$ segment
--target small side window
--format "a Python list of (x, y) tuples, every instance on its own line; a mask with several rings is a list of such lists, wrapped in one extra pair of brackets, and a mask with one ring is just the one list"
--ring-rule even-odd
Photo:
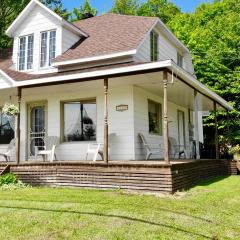
[(152, 100), (148, 100), (148, 111), (149, 129), (149, 133), (151, 134), (155, 134), (162, 135), (162, 111), (161, 104), (153, 101)]
[(151, 61), (158, 61), (158, 55), (159, 51), (158, 42), (159, 37), (157, 33), (154, 31), (153, 30), (150, 34), (150, 53)]
[(183, 67), (183, 56), (179, 53), (177, 53), (177, 65), (181, 67)]

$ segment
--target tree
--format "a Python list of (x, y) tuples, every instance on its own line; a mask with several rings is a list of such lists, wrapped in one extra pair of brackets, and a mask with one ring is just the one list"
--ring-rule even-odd
[(85, 0), (84, 4), (78, 8), (74, 8), (73, 11), (74, 16), (72, 20), (72, 21), (76, 21), (79, 20), (84, 19), (86, 14), (91, 14), (92, 16), (96, 16), (97, 14), (97, 10), (92, 7), (89, 1), (90, 0)]
[(139, 8), (138, 0), (115, 0), (114, 4), (111, 10), (112, 13), (128, 15), (135, 15), (137, 14), (138, 6)]
[(141, 16), (150, 16), (159, 17), (164, 23), (168, 23), (171, 20), (177, 18), (181, 11), (176, 5), (171, 2), (167, 0), (147, 0), (146, 2), (142, 3), (142, 4), (137, 11), (137, 14)]
[[(193, 14), (183, 14), (168, 23), (168, 24), (176, 35), (180, 39), (188, 46), (192, 53), (196, 73), (198, 80), (205, 84), (218, 94), (228, 101), (232, 103), (234, 110), (230, 112), (230, 125), (227, 127), (226, 112), (224, 111), (218, 113), (220, 139), (223, 144), (227, 142), (233, 144), (240, 143), (239, 133), (240, 125), (240, 38), (240, 2), (233, 0), (223, 0), (221, 1), (214, 1), (213, 3), (201, 4)], [(207, 128), (209, 133), (213, 130), (213, 114), (205, 122), (205, 128)], [(230, 131), (229, 138), (224, 137), (228, 131), (228, 127)], [(211, 137), (210, 134), (205, 134), (207, 138)]]
[[(0, 49), (5, 48), (11, 47), (12, 45), (12, 41), (6, 36), (5, 32), (6, 30), (14, 20), (26, 6), (30, 1), (31, 0), (0, 0)], [(42, 0), (43, 3), (47, 6), (66, 19), (68, 19), (70, 15), (70, 14), (67, 10), (63, 8), (61, 0)]]

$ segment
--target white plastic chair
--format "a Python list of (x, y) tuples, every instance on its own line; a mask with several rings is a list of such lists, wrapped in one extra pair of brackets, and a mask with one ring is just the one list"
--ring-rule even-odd
[[(88, 146), (86, 156), (86, 160), (88, 160), (88, 156), (89, 154), (93, 154), (93, 161), (96, 161), (97, 159), (98, 154), (100, 155), (102, 160), (104, 159), (103, 152), (103, 148), (104, 144), (102, 143), (90, 143), (92, 144), (88, 144)], [(113, 139), (116, 137), (116, 133), (112, 133), (108, 135), (109, 144), (109, 148), (108, 149), (109, 153), (110, 153), (112, 142), (113, 144)]]
[(103, 160), (103, 155), (101, 150), (100, 149), (103, 144), (99, 143), (90, 143), (92, 144), (88, 144), (88, 146), (86, 156), (86, 160), (88, 160), (88, 156), (89, 154), (93, 154), (93, 161), (96, 161), (97, 159), (98, 154), (100, 155)]
[(7, 152), (1, 153), (0, 152), (0, 156), (4, 157), (6, 161), (6, 162), (10, 161), (10, 157), (12, 156), (12, 153), (15, 148), (15, 146), (16, 140), (14, 139), (12, 139), (8, 146), (7, 150), (5, 151)]
[(45, 161), (47, 157), (48, 157), (51, 162), (53, 162), (55, 158), (56, 161), (57, 159), (56, 155), (55, 150), (59, 142), (59, 138), (55, 136), (50, 136), (45, 139), (45, 145), (46, 146), (40, 147), (45, 149), (40, 151), (38, 146), (35, 146), (35, 157), (37, 160), (37, 156), (42, 156), (43, 160)]
[(163, 153), (162, 152), (162, 148), (161, 144), (156, 144), (150, 143), (152, 144), (147, 143), (147, 142), (143, 134), (141, 133), (139, 133), (139, 136), (142, 142), (142, 143), (146, 150), (146, 158), (144, 159), (149, 160), (151, 156), (151, 155), (155, 155)]
[(185, 156), (183, 157), (186, 158), (188, 157), (188, 153), (187, 152), (186, 147), (185, 145), (181, 145), (177, 144), (177, 142), (175, 138), (169, 137), (169, 152), (170, 158), (171, 156), (174, 160), (176, 157), (177, 156), (180, 160), (181, 156)]

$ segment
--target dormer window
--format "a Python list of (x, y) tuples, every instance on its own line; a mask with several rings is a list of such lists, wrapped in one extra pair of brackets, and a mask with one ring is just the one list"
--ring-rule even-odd
[(177, 65), (181, 67), (183, 67), (183, 57), (178, 51), (177, 56)]
[(34, 38), (33, 34), (31, 35), (30, 35), (22, 37), (19, 38), (19, 55), (18, 53), (19, 59), (19, 63), (18, 65), (19, 71), (29, 70), (33, 68), (33, 52)]
[(40, 67), (42, 68), (46, 67), (51, 66), (52, 63), (56, 56), (56, 30), (51, 30), (53, 31), (49, 31), (41, 32), (41, 44), (40, 63)]
[(150, 36), (150, 47), (151, 61), (158, 61), (158, 57), (159, 49), (158, 42), (159, 36), (155, 31), (151, 31)]

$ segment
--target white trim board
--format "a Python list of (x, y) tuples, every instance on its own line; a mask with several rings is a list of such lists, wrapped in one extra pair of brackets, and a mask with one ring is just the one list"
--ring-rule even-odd
[(52, 66), (56, 67), (60, 66), (64, 66), (76, 64), (81, 63), (93, 62), (95, 61), (111, 59), (120, 57), (129, 56), (136, 54), (137, 51), (135, 50), (130, 50), (130, 51), (115, 53), (106, 55), (102, 55), (93, 57), (83, 58), (71, 60), (66, 61), (58, 62), (53, 63)]
[(55, 83), (63, 81), (69, 81), (78, 79), (80, 80), (92, 78), (100, 78), (109, 76), (110, 78), (116, 75), (127, 73), (131, 73), (148, 70), (152, 70), (164, 68), (168, 68), (171, 72), (172, 71), (180, 77), (185, 81), (191, 86), (196, 89), (201, 93), (211, 98), (227, 109), (232, 111), (233, 107), (229, 104), (221, 97), (209, 89), (195, 78), (183, 69), (175, 64), (172, 60), (168, 60), (164, 61), (148, 63), (145, 63), (137, 65), (120, 67), (112, 69), (99, 70), (90, 72), (80, 73), (65, 75), (50, 77), (48, 77), (37, 79), (21, 81), (14, 81), (14, 87), (21, 87), (49, 83)]
[(74, 25), (70, 23), (61, 17), (53, 11), (37, 0), (31, 0), (27, 6), (24, 9), (13, 22), (6, 31), (6, 34), (10, 37), (14, 37), (14, 32), (21, 23), (28, 15), (31, 10), (37, 5), (46, 11), (55, 18), (62, 23), (62, 25), (71, 30), (77, 34), (86, 37), (88, 37), (89, 36)]

